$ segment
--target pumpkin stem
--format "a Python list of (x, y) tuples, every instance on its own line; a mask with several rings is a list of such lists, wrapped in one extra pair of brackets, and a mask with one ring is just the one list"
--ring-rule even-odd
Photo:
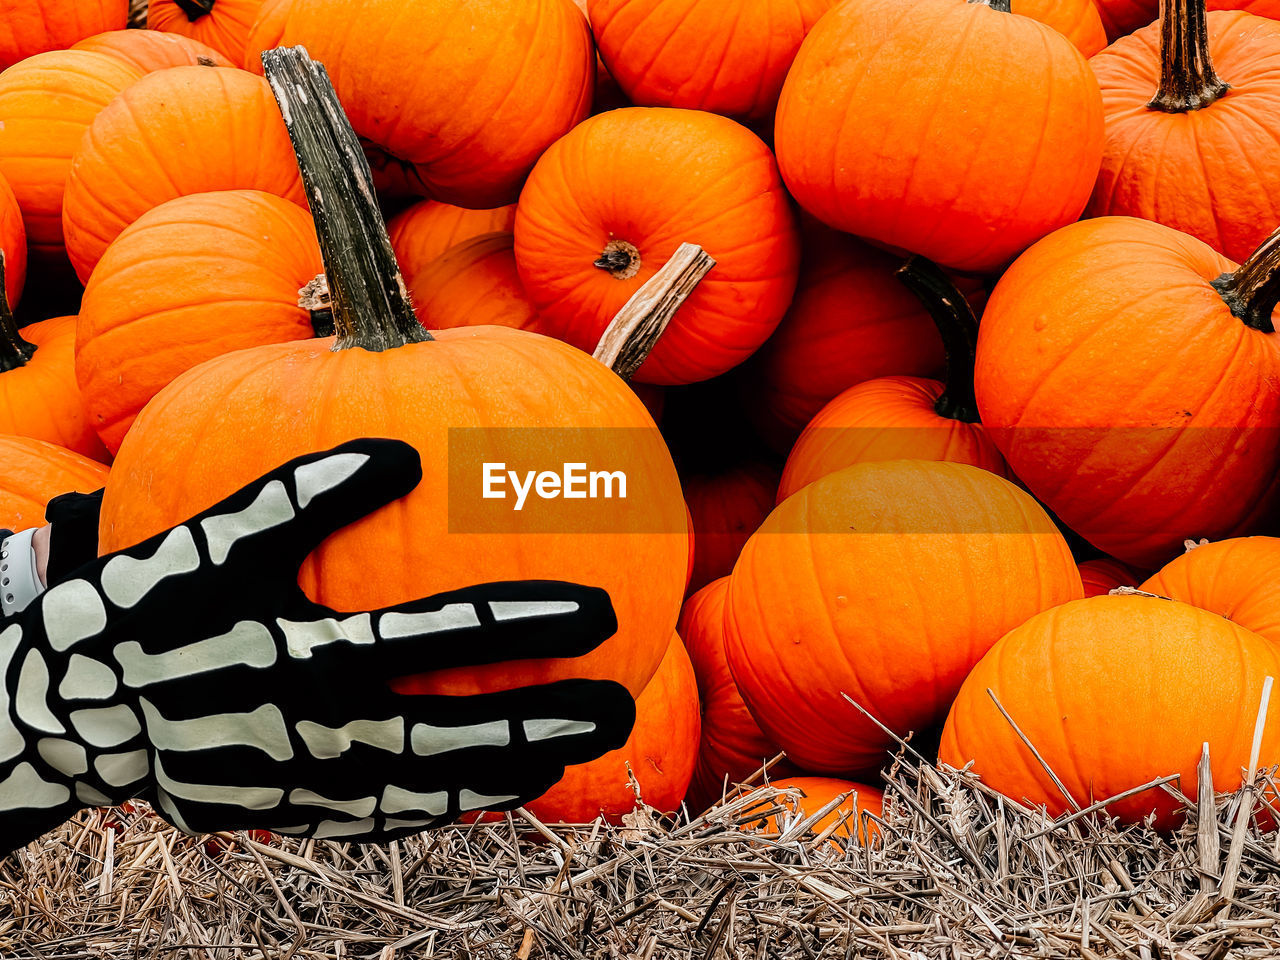
[(262, 61), (292, 142), (312, 211), (330, 292), (337, 350), (357, 347), (375, 352), (433, 339), (417, 320), (375, 196), (370, 169), (361, 145), (346, 117), (323, 65), (313, 62), (303, 46), (264, 51)]
[(945, 388), (934, 404), (935, 411), (942, 417), (968, 423), (980, 423), (974, 388), (974, 371), (978, 330), (978, 322), (968, 302), (944, 272), (934, 262), (919, 256), (912, 256), (897, 271), (898, 278), (920, 301), (932, 319), (942, 339), (946, 361)]
[(175, 0), (175, 5), (187, 15), (189, 22), (194, 22), (211, 13), (217, 0)]
[(1147, 108), (1172, 113), (1187, 112), (1207, 107), (1226, 93), (1230, 85), (1218, 77), (1210, 60), (1205, 0), (1161, 0), (1161, 52), (1162, 72), (1159, 88)]
[(1272, 315), (1280, 301), (1280, 229), (1276, 229), (1235, 272), (1223, 274), (1211, 282), (1232, 313), (1249, 327), (1267, 333), (1275, 332)]
[(629, 381), (648, 356), (680, 306), (715, 265), (715, 261), (699, 245), (683, 243), (669, 261), (634, 294), (616, 315), (604, 332), (593, 354), (594, 358), (608, 366), (621, 378)]
[(298, 306), (309, 313), (314, 335), (319, 338), (334, 336), (334, 319), (327, 278), (322, 272), (314, 278), (305, 286), (299, 290)]
[(611, 240), (604, 248), (600, 257), (593, 262), (594, 267), (607, 271), (617, 279), (624, 280), (629, 279), (637, 274), (641, 265), (641, 257), (638, 249), (631, 243), (620, 240)]
[(1011, 6), (1011, 0), (967, 0), (967, 2), (987, 5), (994, 10), (1005, 13), (1012, 13)]
[(25, 366), (38, 348), (22, 338), (7, 300), (4, 251), (0, 250), (0, 373)]

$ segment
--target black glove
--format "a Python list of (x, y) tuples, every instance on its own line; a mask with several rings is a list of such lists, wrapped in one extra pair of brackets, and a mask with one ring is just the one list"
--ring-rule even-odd
[(101, 508), (104, 490), (86, 494), (72, 492), (55, 497), (46, 506), (45, 519), (50, 525), (50, 539), (46, 573), (46, 586), (51, 587), (65, 580), (80, 567), (98, 557), (98, 533)]
[(0, 628), (0, 847), (8, 850), (41, 835), (83, 806), (116, 804), (137, 795), (152, 800), (166, 819), (188, 833), (252, 827), (296, 835), (379, 841), (410, 834), (476, 809), (510, 809), (542, 794), (563, 775), (564, 766), (588, 761), (624, 744), (634, 721), (634, 702), (623, 686), (609, 681), (573, 680), (467, 697), (400, 695), (388, 688), (391, 677), (515, 659), (576, 657), (591, 651), (617, 630), (611, 602), (600, 589), (554, 582), (515, 582), (478, 586), (379, 611), (341, 614), (308, 601), (296, 582), (300, 562), (329, 534), (412, 490), (422, 478), (417, 452), (396, 440), (361, 440), (290, 462), (182, 525), (127, 550), (90, 562)]

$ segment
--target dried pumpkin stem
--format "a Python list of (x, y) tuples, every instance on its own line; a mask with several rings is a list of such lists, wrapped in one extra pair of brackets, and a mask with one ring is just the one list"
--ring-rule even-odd
[(604, 248), (600, 257), (593, 262), (594, 267), (607, 271), (617, 279), (624, 280), (634, 277), (639, 271), (641, 264), (641, 256), (639, 250), (629, 242), (615, 239), (610, 241)]
[(945, 388), (933, 406), (940, 416), (968, 423), (980, 422), (974, 389), (974, 371), (978, 330), (978, 322), (968, 302), (944, 272), (933, 261), (914, 255), (897, 272), (898, 278), (920, 301), (932, 319), (942, 339), (946, 359)]
[(966, 0), (970, 3), (976, 3), (986, 5), (999, 12), (1007, 13), (1011, 13), (1011, 0)]
[(195, 22), (213, 11), (216, 0), (175, 0), (175, 5), (187, 15), (189, 22)]
[(1204, 108), (1216, 101), (1229, 89), (1229, 85), (1217, 76), (1210, 58), (1205, 0), (1161, 0), (1161, 52), (1162, 72), (1159, 88), (1147, 108), (1172, 113), (1180, 113)]
[(593, 355), (625, 380), (629, 380), (643, 363), (680, 307), (701, 281), (715, 265), (714, 261), (700, 246), (684, 242), (664, 266), (631, 297), (606, 328)]
[(345, 115), (323, 65), (313, 62), (303, 47), (269, 49), (261, 55), (265, 73), (275, 95), (294, 148), (312, 212), (329, 287), (336, 335), (335, 350), (361, 348), (376, 352), (433, 339), (416, 318), (376, 200), (370, 169), (359, 141)]
[(1280, 300), (1280, 229), (1276, 229), (1235, 272), (1223, 274), (1211, 282), (1232, 313), (1249, 327), (1267, 333), (1275, 332), (1272, 316)]
[(22, 338), (8, 302), (6, 291), (5, 252), (0, 249), (0, 373), (25, 366), (38, 348)]

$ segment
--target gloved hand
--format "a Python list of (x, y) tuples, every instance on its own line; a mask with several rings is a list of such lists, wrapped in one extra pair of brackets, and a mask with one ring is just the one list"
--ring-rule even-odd
[(379, 611), (338, 613), (309, 601), (297, 584), (298, 565), (326, 536), (415, 488), (422, 476), (417, 452), (396, 440), (362, 440), (289, 462), (193, 519), (128, 550), (95, 560), (49, 590), (0, 629), (0, 842), (8, 850), (42, 834), (82, 807), (146, 796), (170, 822), (189, 833), (254, 827), (294, 835), (379, 841), (413, 833), (473, 809), (511, 809), (541, 794), (562, 776), (564, 766), (587, 761), (624, 744), (634, 721), (634, 701), (620, 684), (579, 679), (467, 697), (400, 695), (388, 688), (389, 678), (441, 669), (527, 658), (577, 657), (595, 648), (617, 630), (611, 602), (600, 589), (555, 582), (495, 582)]

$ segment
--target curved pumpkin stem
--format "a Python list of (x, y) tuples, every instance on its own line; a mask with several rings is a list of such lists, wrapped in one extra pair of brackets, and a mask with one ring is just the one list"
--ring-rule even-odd
[(329, 287), (336, 336), (333, 350), (360, 348), (376, 352), (433, 339), (417, 320), (376, 199), (370, 169), (359, 141), (343, 111), (323, 65), (313, 62), (303, 47), (270, 49), (262, 54), (262, 62), (291, 138), (311, 207)]
[(1230, 85), (1218, 77), (1210, 60), (1207, 26), (1206, 0), (1161, 0), (1161, 50), (1162, 72), (1159, 88), (1147, 108), (1172, 113), (1187, 112), (1207, 107), (1226, 93)]
[(609, 366), (622, 380), (629, 380), (647, 358), (678, 309), (716, 263), (700, 246), (684, 242), (670, 260), (631, 297), (606, 328), (593, 354), (594, 358)]
[(187, 15), (189, 22), (194, 22), (211, 13), (217, 0), (175, 0), (175, 4)]
[(0, 250), (0, 373), (25, 366), (38, 348), (22, 338), (9, 305), (6, 292), (5, 257), (4, 251)]
[(615, 239), (610, 241), (604, 248), (600, 257), (592, 262), (596, 268), (605, 270), (617, 279), (623, 280), (629, 279), (638, 273), (641, 265), (641, 256), (639, 250), (629, 242)]
[(967, 0), (967, 2), (983, 4), (998, 12), (1011, 13), (1011, 0)]
[(974, 371), (978, 330), (978, 322), (968, 302), (944, 272), (933, 261), (914, 255), (897, 270), (897, 277), (920, 301), (932, 319), (942, 339), (946, 359), (945, 388), (934, 404), (935, 411), (942, 417), (969, 423), (980, 423), (974, 388)]
[(1267, 333), (1275, 332), (1272, 316), (1280, 300), (1280, 229), (1276, 229), (1235, 272), (1224, 274), (1210, 282), (1233, 314), (1251, 328)]

